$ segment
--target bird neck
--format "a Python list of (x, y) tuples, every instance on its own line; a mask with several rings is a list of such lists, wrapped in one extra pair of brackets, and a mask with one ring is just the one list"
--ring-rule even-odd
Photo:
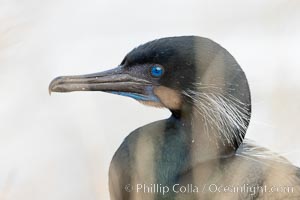
[(229, 157), (235, 154), (236, 151), (241, 143), (241, 141), (230, 140), (229, 138), (235, 138), (235, 132), (224, 132), (220, 133), (220, 129), (228, 131), (225, 126), (223, 127), (215, 127), (217, 126), (207, 120), (214, 120), (212, 119), (208, 119), (203, 113), (197, 112), (197, 109), (192, 105), (187, 105), (180, 110), (172, 111), (172, 118), (176, 119), (180, 123), (182, 128), (184, 129), (183, 133), (187, 134), (190, 139), (190, 151), (192, 163), (197, 164), (209, 160), (222, 158)]

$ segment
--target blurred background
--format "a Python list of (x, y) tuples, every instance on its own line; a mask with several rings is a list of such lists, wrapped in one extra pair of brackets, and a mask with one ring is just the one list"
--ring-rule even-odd
[(255, 0), (239, 1), (235, 0), (219, 1), (188, 0), (144, 1), (133, 0), (129, 1), (101, 0), (51, 0), (46, 1), (32, 0), (0, 0), (0, 191), (0, 200), (56, 200), (109, 199), (108, 186), (108, 168), (112, 156), (127, 134), (136, 128), (150, 122), (168, 117), (170, 113), (166, 110), (146, 107), (128, 98), (98, 92), (59, 94), (48, 95), (48, 85), (53, 78), (59, 75), (81, 74), (100, 71), (117, 66), (128, 51), (140, 44), (151, 40), (167, 36), (196, 35), (208, 37), (218, 42), (233, 54), (245, 71), (251, 86), (253, 105), (253, 114), (247, 137), (266, 147), (285, 156), (296, 165), (300, 166), (299, 114), (300, 108), (300, 54), (300, 1), (292, 0)]

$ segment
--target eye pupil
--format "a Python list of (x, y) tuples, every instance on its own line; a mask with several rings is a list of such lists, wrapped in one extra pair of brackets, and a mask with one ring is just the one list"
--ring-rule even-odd
[(162, 67), (158, 66), (154, 66), (151, 68), (151, 72), (152, 76), (156, 77), (160, 77), (163, 73), (163, 71)]

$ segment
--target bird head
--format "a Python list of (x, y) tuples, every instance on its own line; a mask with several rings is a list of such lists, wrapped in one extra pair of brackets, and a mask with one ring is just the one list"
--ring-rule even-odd
[(173, 38), (165, 38), (149, 42), (138, 47), (129, 52), (118, 67), (104, 72), (83, 75), (71, 76), (63, 76), (55, 78), (51, 83), (49, 87), (49, 92), (95, 91), (102, 91), (121, 95), (131, 97), (145, 104), (160, 107), (165, 107), (171, 110), (180, 110), (182, 105), (182, 89), (191, 88), (195, 78), (194, 50), (194, 41), (193, 37), (175, 37)]
[(181, 37), (171, 37), (154, 40), (139, 46), (127, 54), (119, 66), (113, 69), (103, 72), (84, 75), (58, 77), (52, 81), (49, 87), (50, 92), (94, 91), (102, 91), (121, 95), (131, 97), (145, 104), (153, 106), (168, 108), (173, 114), (179, 118), (184, 115), (189, 115), (192, 113), (199, 113), (213, 127), (220, 130), (238, 131), (239, 137), (243, 138), (250, 119), (251, 103), (250, 92), (245, 74), (237, 62), (226, 49), (209, 39), (195, 36), (183, 36)]

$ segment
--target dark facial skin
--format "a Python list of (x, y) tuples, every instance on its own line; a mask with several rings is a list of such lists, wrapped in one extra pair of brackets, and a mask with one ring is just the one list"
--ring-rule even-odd
[[(187, 88), (192, 87), (192, 84), (196, 78), (192, 76), (195, 75), (196, 68), (194, 60), (194, 56), (192, 51), (194, 47), (194, 39), (185, 40), (185, 38), (179, 38), (173, 39), (169, 38), (165, 38), (147, 43), (136, 48), (126, 55), (124, 59), (121, 64), (126, 69), (134, 68), (136, 66), (144, 66), (145, 70), (155, 64), (158, 64), (164, 68), (164, 74), (161, 78), (157, 79), (152, 79), (153, 83), (168, 87), (179, 91), (183, 88)], [(147, 74), (146, 72), (142, 74)]]

